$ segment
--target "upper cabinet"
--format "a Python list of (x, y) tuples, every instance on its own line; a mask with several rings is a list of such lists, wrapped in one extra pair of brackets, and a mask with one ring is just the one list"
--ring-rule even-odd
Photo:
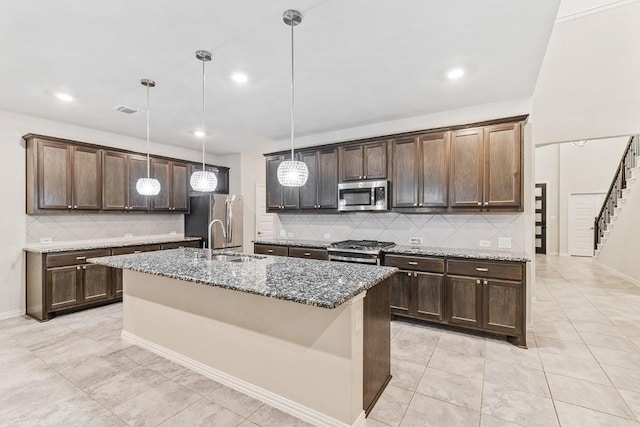
[[(136, 184), (139, 178), (147, 177), (147, 155), (56, 138), (29, 134), (24, 137), (26, 144), (27, 191), (26, 210), (28, 214), (71, 213), (75, 211), (157, 211), (174, 213), (184, 213), (189, 211), (189, 178), (195, 166), (187, 162), (175, 159), (151, 157), (149, 174), (161, 182), (161, 193), (154, 197), (140, 195), (137, 191)], [(207, 169), (214, 169), (219, 180), (216, 193), (229, 194), (229, 168), (207, 165)]]
[(449, 144), (450, 132), (429, 134), (418, 136), (400, 138), (392, 141), (392, 154), (393, 158), (392, 169), (393, 208), (440, 209), (448, 207), (448, 178)]
[(138, 179), (147, 176), (147, 162), (146, 157), (119, 152), (107, 151), (103, 151), (103, 210), (114, 210), (118, 211), (127, 210), (149, 210), (150, 206), (149, 196), (139, 195), (135, 187)]
[(189, 208), (187, 175), (188, 167), (186, 163), (161, 159), (152, 159), (151, 166), (151, 176), (159, 180), (161, 187), (160, 193), (152, 198), (152, 210), (157, 211), (169, 211), (186, 212)]
[(451, 209), (493, 210), (500, 211), (520, 210), (522, 206), (522, 144), (520, 123), (506, 123), (482, 128), (468, 129), (454, 132), (452, 136), (451, 151)]
[(387, 141), (374, 142), (354, 145), (350, 145), (340, 148), (340, 161), (341, 181), (354, 181), (368, 179), (387, 179)]
[(299, 205), (300, 209), (337, 209), (338, 159), (338, 152), (337, 148), (328, 148), (312, 151), (299, 153), (299, 160), (306, 164), (309, 171), (309, 176), (305, 185), (300, 188), (299, 193)]
[(95, 148), (63, 143), (39, 138), (34, 138), (27, 141), (27, 213), (36, 213), (41, 210), (101, 210), (102, 167), (101, 150)]
[(285, 155), (278, 155), (276, 156), (271, 156), (266, 159), (266, 181), (267, 185), (266, 200), (268, 210), (297, 210), (299, 207), (299, 187), (286, 187), (281, 185), (277, 178), (277, 171), (278, 167), (282, 161), (289, 158)]

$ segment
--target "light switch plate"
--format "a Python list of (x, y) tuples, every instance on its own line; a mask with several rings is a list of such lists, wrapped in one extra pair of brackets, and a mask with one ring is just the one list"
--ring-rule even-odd
[(479, 242), (479, 246), (482, 247), (491, 247), (491, 241), (489, 240), (480, 240)]
[(133, 238), (133, 234), (131, 233), (125, 233), (124, 237), (125, 239), (129, 239)]
[(504, 237), (500, 237), (498, 240), (498, 246), (499, 248), (510, 249), (512, 246), (512, 239), (510, 238)]
[(409, 244), (415, 245), (419, 245), (423, 243), (423, 238), (419, 237), (410, 237), (409, 240)]
[(54, 240), (50, 237), (46, 237), (48, 238), (41, 238), (40, 240), (40, 244), (51, 244), (53, 241)]
[(280, 237), (285, 238), (287, 237), (287, 233), (286, 230), (282, 229), (280, 231)]
[(331, 237), (332, 236), (328, 233), (325, 233), (323, 237), (325, 238), (323, 239), (330, 239)]

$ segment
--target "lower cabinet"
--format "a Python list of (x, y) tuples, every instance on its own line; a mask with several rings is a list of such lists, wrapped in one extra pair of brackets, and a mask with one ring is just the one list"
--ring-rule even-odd
[(27, 252), (26, 271), (26, 298), (27, 314), (39, 320), (46, 321), (58, 314), (92, 307), (98, 305), (120, 301), (122, 297), (122, 271), (104, 266), (86, 263), (88, 258), (135, 253), (156, 250), (174, 245), (199, 247), (200, 240), (184, 242), (173, 242), (162, 244), (99, 249), (51, 253), (43, 253)]
[[(497, 262), (481, 260), (465, 260), (441, 258), (394, 255), (385, 255), (384, 265), (402, 268), (393, 277), (391, 283), (390, 308), (393, 315), (425, 320), (509, 336), (515, 344), (526, 347), (526, 306), (525, 302), (526, 288), (525, 278), (526, 264), (521, 262)], [(433, 271), (415, 271), (420, 269)]]
[(321, 260), (328, 260), (328, 254), (327, 250), (323, 249), (314, 249), (302, 247), (289, 247), (288, 252), (289, 257), (301, 258)]

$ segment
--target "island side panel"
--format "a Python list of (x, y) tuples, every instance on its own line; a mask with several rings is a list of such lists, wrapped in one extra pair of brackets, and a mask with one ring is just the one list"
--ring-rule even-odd
[(364, 321), (363, 354), (364, 361), (363, 374), (363, 408), (368, 415), (375, 405), (391, 378), (390, 367), (390, 283), (392, 279), (388, 278), (368, 290), (364, 302)]
[(357, 322), (358, 316), (362, 321), (364, 306), (362, 294), (334, 309), (326, 309), (189, 282), (124, 270), (123, 330), (127, 333), (201, 363), (218, 371), (276, 394), (351, 426), (363, 412), (363, 325)]

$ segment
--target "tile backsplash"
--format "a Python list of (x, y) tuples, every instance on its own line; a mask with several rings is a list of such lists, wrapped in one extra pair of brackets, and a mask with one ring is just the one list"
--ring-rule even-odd
[(414, 214), (410, 215), (390, 212), (383, 213), (350, 213), (334, 215), (310, 214), (279, 214), (275, 216), (275, 237), (283, 237), (282, 229), (288, 238), (336, 241), (350, 239), (367, 239), (385, 241), (392, 241), (398, 244), (409, 244), (412, 237), (422, 238), (422, 246), (466, 248), (479, 248), (481, 240), (490, 242), (489, 249), (501, 249), (498, 244), (500, 238), (511, 238), (511, 251), (525, 251), (526, 246), (525, 235), (526, 214), (472, 214), (468, 215)]
[(45, 216), (26, 216), (26, 244), (39, 244), (42, 238), (51, 238), (54, 243), (81, 240), (124, 237), (127, 233), (136, 236), (144, 236), (162, 234), (169, 234), (173, 232), (180, 234), (184, 233), (184, 216), (172, 214), (108, 214), (94, 215), (90, 214)]

